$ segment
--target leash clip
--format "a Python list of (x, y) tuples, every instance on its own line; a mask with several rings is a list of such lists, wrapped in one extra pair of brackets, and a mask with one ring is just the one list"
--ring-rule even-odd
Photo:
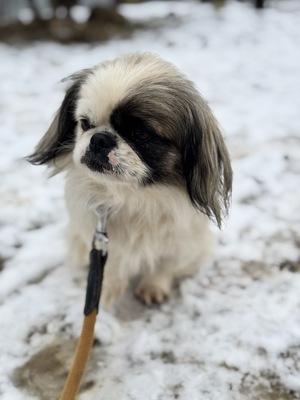
[(97, 216), (98, 220), (93, 239), (93, 248), (97, 250), (102, 251), (102, 256), (106, 256), (108, 252), (108, 239), (106, 231), (107, 218), (108, 212), (107, 208), (103, 206), (98, 206), (94, 211)]

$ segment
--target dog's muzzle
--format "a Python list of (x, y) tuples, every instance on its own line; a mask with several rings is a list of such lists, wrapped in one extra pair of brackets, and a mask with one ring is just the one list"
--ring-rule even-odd
[(88, 168), (94, 171), (102, 173), (112, 173), (116, 172), (116, 168), (119, 162), (118, 158), (116, 155), (115, 150), (117, 147), (117, 141), (115, 137), (111, 132), (104, 131), (96, 133), (91, 137), (90, 142), (85, 154), (81, 159), (81, 163), (85, 164)]

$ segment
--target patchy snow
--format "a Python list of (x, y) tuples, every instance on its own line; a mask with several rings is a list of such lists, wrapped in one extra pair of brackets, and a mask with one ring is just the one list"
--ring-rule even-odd
[(31, 166), (22, 160), (32, 149), (47, 128), (62, 99), (64, 86), (55, 83), (77, 70), (132, 50), (151, 50), (172, 61), (194, 81), (211, 105), (224, 130), (232, 157), (235, 176), (232, 210), (226, 226), (220, 234), (213, 265), (203, 267), (195, 278), (182, 282), (168, 303), (159, 308), (147, 308), (138, 303), (129, 292), (111, 312), (101, 311), (97, 322), (96, 339), (80, 399), (157, 400), (161, 399), (204, 400), (290, 400), (300, 397), (300, 160), (300, 51), (300, 9), (297, 2), (277, 2), (259, 14), (248, 4), (229, 2), (226, 7), (216, 10), (208, 4), (192, 3), (156, 2), (121, 7), (125, 15), (143, 19), (153, 16), (164, 18), (165, 24), (156, 24), (154, 30), (138, 32), (131, 39), (113, 40), (105, 44), (64, 46), (52, 43), (38, 43), (16, 48), (0, 43), (1, 111), (0, 204), (0, 396), (3, 400), (55, 399), (62, 386), (82, 320), (86, 271), (71, 271), (64, 264), (64, 231), (66, 216), (63, 199), (63, 176), (47, 180), (45, 169)]

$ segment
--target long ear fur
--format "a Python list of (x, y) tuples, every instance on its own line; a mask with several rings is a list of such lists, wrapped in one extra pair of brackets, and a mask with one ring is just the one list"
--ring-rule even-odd
[(217, 225), (221, 228), (222, 216), (227, 213), (231, 197), (232, 181), (232, 170), (229, 155), (216, 120), (207, 104), (201, 99), (200, 104), (195, 105), (190, 108), (190, 114), (187, 123), (187, 131), (183, 138), (182, 149), (183, 171), (187, 184), (188, 193), (194, 206), (210, 218), (216, 221)]
[(63, 156), (65, 156), (72, 151), (74, 146), (76, 121), (75, 122), (74, 113), (80, 88), (90, 70), (83, 70), (64, 80), (69, 80), (74, 81), (72, 85), (67, 91), (61, 106), (55, 116), (55, 117), (46, 133), (40, 141), (35, 149), (34, 153), (27, 157), (28, 161), (35, 165), (47, 164), (48, 165), (55, 166), (56, 161)]

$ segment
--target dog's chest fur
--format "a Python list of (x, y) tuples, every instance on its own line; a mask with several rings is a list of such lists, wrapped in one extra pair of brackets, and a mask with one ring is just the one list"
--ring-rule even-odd
[(141, 267), (145, 266), (152, 269), (160, 260), (173, 258), (175, 262), (188, 261), (191, 255), (195, 256), (195, 251), (203, 239), (203, 235), (207, 237), (207, 217), (195, 211), (184, 192), (174, 188), (156, 185), (137, 189), (131, 186), (110, 181), (94, 182), (88, 179), (79, 170), (71, 169), (67, 176), (66, 187), (66, 198), (70, 219), (70, 229), (77, 233), (89, 249), (97, 220), (92, 209), (99, 205), (105, 205), (109, 210), (108, 233), (110, 241), (110, 258), (122, 267), (125, 262), (130, 264), (131, 274), (135, 274)]

